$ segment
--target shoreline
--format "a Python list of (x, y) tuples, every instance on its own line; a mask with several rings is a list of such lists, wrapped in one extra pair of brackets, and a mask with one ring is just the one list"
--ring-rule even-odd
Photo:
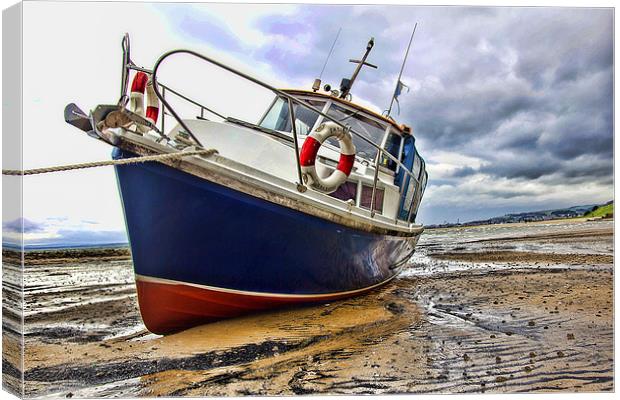
[(470, 225), (461, 224), (448, 227), (442, 227), (430, 228), (424, 227), (425, 231), (430, 231), (449, 230), (463, 228), (479, 228), (502, 227), (520, 227), (532, 225), (540, 225), (553, 224), (589, 222), (606, 221), (612, 221), (613, 223), (614, 218), (612, 218), (575, 217), (577, 218), (565, 218), (536, 221), (505, 223), (492, 224)]

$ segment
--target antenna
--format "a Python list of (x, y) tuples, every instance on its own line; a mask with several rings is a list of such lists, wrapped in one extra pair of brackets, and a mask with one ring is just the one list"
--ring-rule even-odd
[(408, 56), (409, 52), (412, 42), (418, 23), (416, 22), (408, 45), (402, 65), (400, 71), (397, 81), (395, 90), (391, 100), (389, 108), (387, 112), (387, 117), (389, 117), (393, 106), (393, 104), (399, 94), (399, 88), (401, 84), (401, 79), (402, 75)]
[(340, 27), (339, 29), (332, 45), (326, 59), (320, 74), (319, 79), (321, 79), (327, 64), (332, 54), (333, 50), (341, 32), (342, 28)]
[(319, 90), (320, 88), (321, 83), (321, 79), (327, 64), (332, 54), (333, 50), (341, 32), (342, 28), (340, 27), (328, 54), (325, 61), (318, 79), (315, 79), (315, 80), (312, 87), (315, 92)]

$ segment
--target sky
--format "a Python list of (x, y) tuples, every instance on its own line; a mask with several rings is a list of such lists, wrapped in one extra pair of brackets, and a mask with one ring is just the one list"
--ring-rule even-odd
[[(132, 57), (137, 64), (150, 67), (162, 52), (179, 47), (197, 50), (280, 87), (309, 88), (320, 72), (338, 29), (343, 28), (322, 79), (336, 88), (343, 77), (349, 77), (354, 67), (347, 59), (360, 58), (371, 35), (376, 41), (368, 61), (379, 66), (378, 70), (363, 69), (352, 91), (353, 99), (380, 112), (388, 107), (409, 37), (416, 21), (418, 26), (402, 80), (410, 89), (400, 96), (400, 114), (392, 112), (397, 121), (413, 126), (417, 148), (426, 161), (430, 180), (416, 221), (425, 224), (475, 220), (509, 213), (607, 202), (613, 198), (613, 13), (612, 9), (377, 6), (275, 5), (246, 4), (46, 3), (28, 2), (24, 14), (24, 168), (30, 168), (110, 158), (110, 149), (63, 122), (64, 105), (74, 101), (86, 111), (98, 104), (117, 102), (120, 82), (120, 41), (125, 31), (132, 37)], [(29, 243), (124, 241), (126, 237), (120, 201), (112, 167), (24, 178), (24, 238)], [(4, 241), (15, 238), (19, 212), (3, 214)]]

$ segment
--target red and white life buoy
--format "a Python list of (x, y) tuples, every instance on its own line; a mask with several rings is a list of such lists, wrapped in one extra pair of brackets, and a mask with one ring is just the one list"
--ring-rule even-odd
[[(135, 113), (147, 119), (154, 124), (156, 124), (159, 113), (159, 100), (154, 91), (151, 78), (148, 77), (146, 73), (139, 71), (135, 76), (132, 82), (130, 98), (130, 110)], [(143, 133), (147, 132), (149, 128), (145, 126), (138, 126), (138, 130)], [(147, 102), (146, 113), (144, 107), (144, 100), (145, 94), (146, 92)]]
[[(305, 139), (300, 154), (300, 163), (302, 172), (308, 181), (307, 183), (314, 189), (326, 193), (331, 193), (335, 191), (346, 181), (352, 170), (355, 159), (356, 150), (350, 133), (332, 121), (321, 124)], [(324, 141), (331, 137), (335, 137), (338, 139), (340, 148), (340, 158), (336, 169), (327, 178), (321, 178), (317, 173), (315, 164), (318, 151)]]

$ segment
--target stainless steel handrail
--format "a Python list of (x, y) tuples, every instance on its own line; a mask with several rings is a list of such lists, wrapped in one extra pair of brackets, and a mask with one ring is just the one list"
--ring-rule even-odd
[(303, 192), (306, 190), (303, 179), (302, 174), (300, 162), (300, 157), (298, 141), (296, 124), (294, 111), (292, 103), (288, 101), (289, 115), (290, 119), (293, 138), (294, 142), (296, 159), (296, 164), (299, 182), (298, 181), (297, 187), (298, 191)]
[(263, 82), (255, 78), (234, 69), (226, 65), (191, 50), (180, 49), (173, 50), (163, 54), (157, 61), (153, 69), (153, 85), (157, 95), (160, 96), (156, 75), (161, 62), (166, 58), (175, 54), (185, 53), (196, 57), (220, 67), (274, 92), (276, 94), (281, 96), (314, 112), (335, 123), (339, 126), (346, 130), (350, 130), (354, 134), (383, 154), (387, 157), (403, 167), (410, 176), (413, 176), (398, 159), (377, 145), (371, 140), (340, 122), (334, 118), (326, 114), (314, 107), (286, 93)]
[(200, 107), (201, 111), (201, 117), (204, 117), (202, 111), (205, 110), (223, 119), (226, 119), (226, 117), (211, 109), (186, 96), (171, 88), (170, 87), (160, 83), (159, 85), (165, 90), (170, 92), (192, 104), (196, 105), (196, 106)]
[(131, 64), (130, 55), (130, 42), (128, 33), (125, 33), (121, 45), (123, 52), (123, 58), (121, 80), (121, 91), (119, 101), (119, 106), (124, 107), (128, 101), (127, 91), (128, 87), (129, 65)]
[[(187, 54), (217, 66), (225, 70), (252, 82), (262, 87), (271, 91), (275, 94), (288, 100), (290, 113), (293, 118), (292, 102), (316, 113), (324, 118), (333, 122), (345, 130), (350, 132), (377, 150), (377, 153), (374, 167), (375, 171), (373, 183), (373, 192), (371, 202), (371, 217), (374, 217), (374, 205), (378, 179), (379, 157), (382, 155), (395, 162), (410, 178), (415, 180), (419, 184), (418, 180), (412, 172), (408, 170), (404, 164), (390, 153), (363, 135), (320, 110), (292, 96), (285, 92), (242, 72), (194, 51), (186, 49), (177, 49), (166, 52), (157, 59), (152, 71), (137, 67), (130, 62), (128, 55), (124, 55), (123, 60), (124, 65), (123, 70), (129, 68), (151, 73), (152, 75), (153, 88), (157, 96), (163, 105), (171, 114), (183, 128), (199, 146), (204, 147), (188, 126), (170, 105), (159, 89), (160, 86), (166, 90), (172, 91), (172, 89), (158, 82), (157, 75), (158, 70), (163, 61), (171, 56), (179, 54)], [(294, 119), (292, 119), (292, 127), (294, 139), (299, 179), (298, 189), (304, 187), (299, 162), (299, 152), (297, 136)], [(221, 114), (214, 112), (201, 104), (181, 95), (177, 92), (176, 94), (188, 101), (217, 115), (225, 119)], [(124, 92), (121, 97), (126, 96)], [(123, 49), (125, 53), (125, 47)]]
[[(161, 133), (165, 135), (165, 117), (166, 113), (164, 108), (162, 111)], [(165, 99), (166, 91), (166, 87), (162, 85), (162, 95)]]
[(371, 202), (370, 207), (371, 217), (374, 217), (375, 213), (374, 206), (375, 206), (376, 188), (378, 179), (379, 165), (379, 160), (381, 156), (378, 152), (375, 159), (373, 184)]

